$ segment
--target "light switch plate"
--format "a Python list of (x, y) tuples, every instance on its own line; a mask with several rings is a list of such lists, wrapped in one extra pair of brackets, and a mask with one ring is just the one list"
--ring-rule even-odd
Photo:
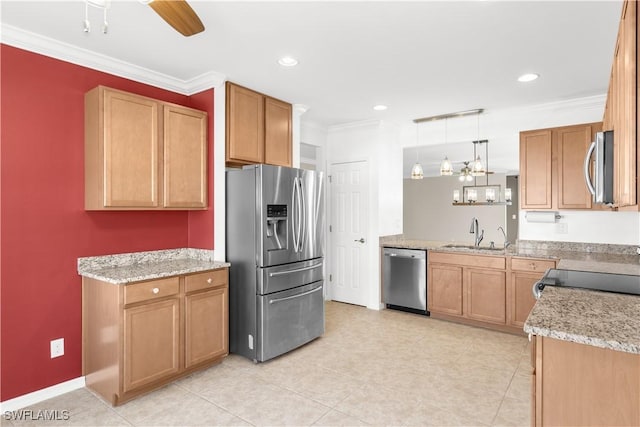
[(559, 234), (567, 234), (568, 232), (568, 224), (566, 223), (556, 223), (556, 233)]

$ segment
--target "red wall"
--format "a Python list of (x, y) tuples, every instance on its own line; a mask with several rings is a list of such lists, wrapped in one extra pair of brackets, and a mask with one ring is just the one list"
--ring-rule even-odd
[[(0, 311), (0, 401), (6, 400), (81, 376), (81, 280), (76, 271), (77, 257), (192, 246), (213, 249), (212, 196), (207, 211), (193, 213), (185, 212), (84, 212), (83, 146), (84, 93), (99, 84), (204, 110), (209, 114), (209, 145), (212, 152), (213, 90), (190, 97), (174, 93), (1, 44), (0, 203), (2, 207), (0, 222), (0, 291), (2, 297)], [(65, 338), (65, 355), (55, 359), (49, 358), (49, 341), (61, 337)]]

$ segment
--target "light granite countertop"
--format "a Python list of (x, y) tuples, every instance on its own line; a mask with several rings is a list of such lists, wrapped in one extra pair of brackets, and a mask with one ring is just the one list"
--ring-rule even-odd
[(228, 267), (230, 263), (213, 260), (213, 251), (187, 248), (110, 255), (78, 258), (78, 274), (83, 276), (118, 285), (173, 276), (181, 275)]
[(620, 294), (581, 289), (546, 286), (524, 325), (524, 332), (537, 335), (624, 352), (640, 354), (640, 296)]
[[(381, 236), (378, 243), (384, 247), (391, 247), (432, 250), (502, 256), (516, 256), (558, 260), (557, 268), (562, 269), (590, 271), (623, 274), (640, 275), (640, 256), (633, 254), (634, 247), (618, 245), (600, 245), (576, 243), (565, 243), (553, 245), (548, 242), (539, 242), (527, 241), (510, 246), (506, 249), (492, 250), (486, 244), (476, 248), (456, 248), (446, 247), (446, 245), (469, 245), (469, 243), (447, 242), (411, 238), (401, 235)], [(608, 250), (612, 252), (601, 252)]]

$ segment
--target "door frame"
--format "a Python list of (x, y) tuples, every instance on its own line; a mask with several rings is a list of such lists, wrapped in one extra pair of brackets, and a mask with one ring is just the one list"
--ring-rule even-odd
[[(369, 283), (376, 277), (370, 273), (372, 267), (379, 264), (371, 262), (374, 260), (373, 256), (379, 256), (378, 243), (378, 239), (373, 237), (372, 216), (373, 208), (372, 204), (374, 198), (372, 192), (373, 187), (371, 170), (372, 160), (368, 157), (355, 157), (351, 158), (340, 158), (331, 160), (327, 159), (327, 193), (326, 191), (327, 244), (325, 253), (326, 267), (325, 283), (331, 286), (332, 282), (329, 278), (333, 271), (333, 265), (334, 241), (332, 232), (329, 232), (329, 227), (332, 226), (331, 221), (333, 189), (331, 179), (333, 172), (333, 166), (343, 164), (365, 162), (368, 176), (367, 183), (367, 194), (368, 200), (367, 207), (369, 210), (367, 225), (367, 234), (365, 237), (369, 245), (364, 259), (367, 264), (366, 272), (368, 272), (365, 282), (370, 284), (366, 288), (367, 294), (365, 299), (366, 303), (365, 307), (378, 310), (381, 308), (380, 302), (372, 303), (373, 284)], [(326, 292), (325, 300), (332, 301), (332, 292)], [(375, 247), (375, 254), (371, 254)], [(375, 286), (381, 286), (377, 282)]]

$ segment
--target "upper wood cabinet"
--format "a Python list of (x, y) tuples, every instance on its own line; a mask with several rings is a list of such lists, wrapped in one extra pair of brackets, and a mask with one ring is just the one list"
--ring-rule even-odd
[(551, 191), (552, 188), (551, 183), (552, 175), (551, 171), (552, 157), (552, 138), (550, 129), (537, 131), (520, 132), (520, 199), (521, 209), (549, 209), (552, 207)]
[(638, 32), (637, 19), (637, 1), (624, 1), (617, 41), (613, 61), (603, 120), (604, 130), (614, 130), (614, 204), (617, 208), (632, 206), (637, 209), (637, 195), (639, 190), (638, 175), (638, 154), (637, 125), (638, 121), (637, 74), (638, 69), (637, 65), (638, 49), (637, 36)]
[(292, 105), (235, 84), (226, 82), (226, 160), (227, 166), (238, 166), (263, 163), (277, 165), (292, 166)]
[(584, 178), (584, 160), (590, 144), (593, 140), (596, 132), (601, 131), (601, 122), (522, 132), (520, 134), (520, 208), (541, 210), (550, 209), (590, 209), (594, 206)]
[(204, 209), (207, 205), (207, 113), (200, 111), (109, 88), (99, 86), (85, 94), (85, 210), (145, 210), (168, 209)]
[(291, 120), (292, 114), (292, 105), (269, 97), (265, 97), (265, 138), (264, 163), (275, 165), (288, 166), (292, 166), (292, 124)]

